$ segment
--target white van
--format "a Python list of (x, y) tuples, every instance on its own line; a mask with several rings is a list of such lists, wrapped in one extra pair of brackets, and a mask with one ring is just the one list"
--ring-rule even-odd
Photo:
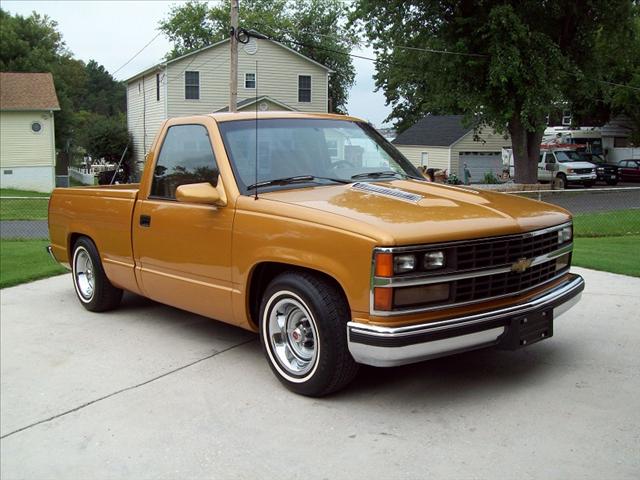
[(597, 177), (596, 172), (596, 165), (582, 160), (582, 158), (575, 150), (569, 149), (553, 149), (551, 150), (541, 150), (538, 166), (538, 180), (541, 182), (554, 182), (557, 188), (566, 188), (567, 184), (580, 183), (588, 188), (594, 185)]
[[(566, 148), (543, 148), (541, 151), (538, 166), (538, 182), (554, 182), (557, 188), (566, 188), (567, 184), (580, 183), (588, 188), (594, 185), (597, 177), (596, 172), (596, 165), (582, 160), (580, 156), (574, 149), (565, 147)], [(514, 173), (514, 165), (512, 149), (508, 148), (502, 152), (504, 166), (509, 165), (509, 174), (513, 179)]]

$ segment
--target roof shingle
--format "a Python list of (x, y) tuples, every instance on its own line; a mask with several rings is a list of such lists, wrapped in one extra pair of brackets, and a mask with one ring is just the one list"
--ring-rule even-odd
[(470, 131), (473, 130), (473, 127), (464, 127), (462, 123), (463, 115), (427, 115), (422, 119), (396, 137), (392, 143), (398, 145), (450, 146)]
[(6, 111), (7, 110), (17, 111), (22, 110), (60, 110), (59, 104), (54, 85), (53, 78), (51, 73), (24, 73), (0, 72), (0, 110)]

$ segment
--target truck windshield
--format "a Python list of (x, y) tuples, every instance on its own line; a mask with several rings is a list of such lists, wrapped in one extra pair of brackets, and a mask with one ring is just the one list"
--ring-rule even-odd
[(577, 152), (573, 151), (556, 151), (555, 154), (558, 162), (562, 163), (580, 161), (585, 161)]
[[(257, 185), (265, 185), (261, 190), (271, 190), (304, 186), (335, 185), (337, 181), (349, 182), (374, 180), (383, 181), (409, 177), (424, 180), (415, 167), (391, 145), (372, 127), (364, 123), (345, 120), (323, 119), (261, 119), (256, 120), (238, 120), (219, 123), (219, 128), (240, 189), (245, 194), (252, 193), (250, 187)], [(296, 182), (278, 181), (296, 178)]]

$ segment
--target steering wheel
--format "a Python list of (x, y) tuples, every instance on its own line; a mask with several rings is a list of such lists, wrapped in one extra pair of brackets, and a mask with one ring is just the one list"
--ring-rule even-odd
[(344, 160), (339, 160), (337, 161), (332, 163), (332, 168), (342, 169), (347, 168), (355, 168), (355, 164), (354, 166), (351, 162)]

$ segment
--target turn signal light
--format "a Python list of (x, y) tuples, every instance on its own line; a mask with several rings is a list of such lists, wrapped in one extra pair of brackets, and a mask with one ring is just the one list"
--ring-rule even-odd
[(393, 288), (385, 288), (375, 287), (374, 290), (374, 309), (382, 311), (387, 311), (392, 310), (393, 296)]
[(394, 266), (393, 255), (390, 253), (377, 253), (375, 260), (375, 275), (379, 277), (392, 277), (394, 272)]

